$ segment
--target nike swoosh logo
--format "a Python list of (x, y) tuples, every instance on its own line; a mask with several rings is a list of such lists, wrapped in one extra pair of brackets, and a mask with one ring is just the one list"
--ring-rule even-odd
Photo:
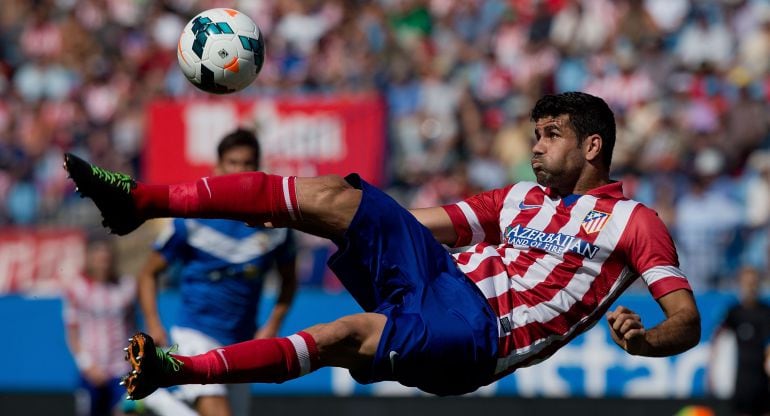
[(394, 373), (395, 369), (395, 361), (399, 355), (398, 352), (394, 351), (390, 351), (389, 354), (389, 358), (391, 366), (391, 369)]
[(538, 209), (541, 208), (541, 205), (533, 205), (525, 204), (523, 201), (519, 203), (519, 209), (522, 210)]
[(227, 372), (229, 372), (229, 365), (227, 360), (224, 354), (225, 349), (221, 348), (219, 348), (215, 350), (220, 356), (222, 359), (225, 366)]

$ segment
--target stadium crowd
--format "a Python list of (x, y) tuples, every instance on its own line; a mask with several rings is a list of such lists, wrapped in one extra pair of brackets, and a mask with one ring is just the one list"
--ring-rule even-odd
[(766, 0), (539, 0), (263, 0), (259, 1), (167, 0), (38, 0), (26, 2), (2, 1), (0, 11), (0, 225), (73, 224), (98, 227), (98, 216), (86, 215), (61, 168), (61, 152), (76, 150), (95, 163), (139, 175), (145, 129), (144, 106), (158, 97), (202, 97), (177, 69), (175, 48), (183, 25), (198, 11), (213, 7), (234, 7), (250, 15), (259, 24), (267, 43), (267, 61), (255, 85), (237, 94), (241, 97), (270, 94), (321, 93), (378, 90), (388, 103), (389, 191), (412, 207), (449, 203), (479, 190), (500, 187), (512, 181), (533, 179), (528, 159), (532, 136), (528, 111), (539, 95), (577, 89), (606, 98), (617, 114), (619, 138), (613, 162), (615, 178), (624, 180), (627, 195), (654, 207), (674, 234), (685, 270), (697, 290), (734, 286), (728, 277), (747, 263), (768, 272), (770, 229), (770, 1)]

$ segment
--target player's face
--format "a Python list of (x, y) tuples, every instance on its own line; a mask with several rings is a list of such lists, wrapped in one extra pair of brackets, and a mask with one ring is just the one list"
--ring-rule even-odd
[(223, 154), (218, 163), (217, 168), (217, 174), (229, 174), (253, 171), (257, 170), (258, 166), (258, 162), (257, 157), (253, 149), (247, 146), (239, 146), (230, 149)]
[(753, 269), (746, 268), (741, 271), (739, 275), (739, 283), (743, 299), (753, 300), (758, 298), (760, 290), (760, 277), (758, 272)]
[(558, 189), (571, 189), (578, 180), (585, 161), (581, 147), (578, 141), (577, 135), (570, 125), (568, 115), (561, 115), (557, 117), (546, 117), (535, 121), (535, 142), (532, 148), (533, 155), (531, 161), (532, 168), (540, 185)]
[(89, 277), (99, 281), (103, 281), (110, 277), (113, 266), (113, 254), (111, 246), (109, 244), (98, 242), (89, 246), (87, 254), (86, 265)]

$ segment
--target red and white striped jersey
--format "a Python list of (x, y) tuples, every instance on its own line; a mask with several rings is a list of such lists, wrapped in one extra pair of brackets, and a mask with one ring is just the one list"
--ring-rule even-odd
[(562, 346), (597, 322), (616, 299), (640, 275), (656, 299), (674, 290), (691, 288), (678, 266), (678, 259), (673, 242), (665, 226), (654, 211), (637, 202), (624, 197), (620, 181), (594, 189), (568, 205), (549, 189), (530, 182), (522, 182), (502, 189), (485, 192), (453, 205), (444, 206), (459, 237), (454, 246), (466, 248), (453, 254), (460, 270), (476, 283), (498, 316), (499, 352), (496, 377), (501, 377), (519, 368), (544, 360)]
[(82, 277), (76, 279), (65, 292), (63, 313), (64, 323), (70, 328), (77, 330), (80, 350), (76, 361), (81, 370), (94, 365), (113, 376), (119, 376), (125, 373), (128, 368), (123, 358), (127, 338), (133, 334), (135, 329), (135, 315), (136, 281), (133, 277), (123, 276), (116, 282), (98, 282)]

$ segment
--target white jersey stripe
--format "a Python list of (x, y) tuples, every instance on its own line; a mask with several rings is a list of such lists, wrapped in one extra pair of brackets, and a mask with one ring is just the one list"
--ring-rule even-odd
[(245, 263), (272, 251), (286, 240), (288, 231), (284, 229), (272, 229), (265, 233), (256, 233), (246, 238), (240, 239), (230, 236), (212, 227), (206, 225), (194, 219), (186, 219), (185, 224), (188, 234), (188, 244), (192, 247), (205, 253), (233, 264)]
[[(519, 182), (512, 187), (505, 197), (506, 202), (507, 200), (523, 201), (528, 193), (534, 188), (539, 185), (529, 182)], [(500, 229), (504, 230), (522, 210), (518, 204), (503, 204), (499, 219), (500, 223)]]
[(463, 213), (470, 227), (472, 232), (472, 236), (470, 244), (476, 244), (482, 241), (484, 241), (485, 233), (475, 213), (468, 203), (461, 201), (457, 205)]
[(682, 271), (678, 267), (672, 266), (657, 266), (649, 269), (642, 273), (642, 277), (645, 283), (649, 286), (658, 281), (665, 278), (670, 277), (674, 277), (679, 278), (686, 279)]
[(497, 251), (497, 246), (488, 245), (484, 247), (480, 253), (475, 253), (469, 258), (468, 263), (464, 264), (458, 263), (458, 268), (464, 273), (468, 273), (473, 271), (477, 269), (482, 262), (490, 258), (497, 257), (501, 254)]
[(491, 276), (476, 283), (476, 284), (488, 300), (489, 299), (495, 298), (508, 291), (510, 286), (510, 277), (506, 271), (502, 271), (501, 273)]

